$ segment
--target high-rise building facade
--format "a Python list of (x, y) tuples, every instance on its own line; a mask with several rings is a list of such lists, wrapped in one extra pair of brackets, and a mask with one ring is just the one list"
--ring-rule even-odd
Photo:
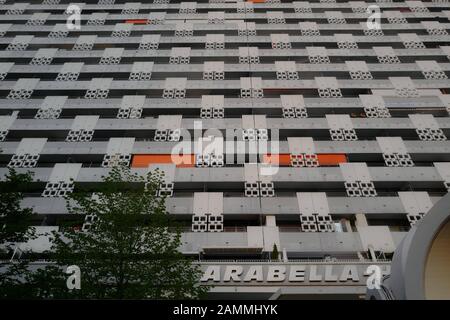
[[(317, 0), (313, 1), (239, 0), (192, 1), (160, 0), (135, 2), (119, 0), (32, 0), (24, 1), (0, 0), (0, 176), (4, 177), (9, 168), (34, 171), (34, 182), (23, 203), (38, 213), (36, 224), (41, 233), (57, 227), (68, 215), (63, 196), (84, 185), (98, 185), (110, 166), (123, 164), (142, 174), (159, 168), (165, 175), (159, 193), (167, 197), (167, 211), (185, 226), (180, 250), (187, 255), (197, 257), (205, 273), (200, 282), (212, 284), (211, 298), (363, 298), (375, 264), (384, 276), (389, 274), (391, 255), (409, 230), (450, 188), (450, 94), (450, 35), (450, 4), (446, 1), (361, 1)], [(42, 237), (29, 244), (36, 252), (46, 247)], [(89, 230), (89, 216), (81, 227)]]

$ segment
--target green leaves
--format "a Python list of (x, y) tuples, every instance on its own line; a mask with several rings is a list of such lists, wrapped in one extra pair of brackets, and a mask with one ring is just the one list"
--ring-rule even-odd
[(272, 252), (271, 253), (271, 260), (278, 261), (279, 257), (279, 252), (276, 244), (274, 243)]
[[(181, 234), (178, 227), (166, 212), (165, 199), (156, 197), (156, 191), (160, 185), (159, 175), (150, 175), (143, 177), (133, 173), (126, 167), (116, 167), (111, 170), (99, 189), (93, 194), (80, 190), (66, 198), (70, 214), (95, 217), (90, 231), (82, 232), (73, 228), (60, 228), (59, 232), (53, 232), (52, 249), (48, 254), (51, 261), (63, 268), (69, 265), (78, 265), (81, 270), (81, 291), (70, 293), (75, 297), (87, 298), (144, 299), (165, 299), (200, 298), (209, 288), (197, 286), (201, 274), (198, 266), (194, 265), (177, 250), (181, 245)], [(61, 281), (61, 271), (52, 267), (45, 270), (40, 275), (46, 274), (48, 278), (47, 284), (56, 289)], [(50, 298), (51, 290), (40, 297)]]
[(29, 172), (24, 174), (18, 173), (13, 169), (10, 169), (6, 177), (5, 181), (0, 183), (0, 244), (6, 244), (16, 242), (22, 242), (34, 237), (34, 229), (30, 227), (32, 225), (33, 211), (29, 208), (21, 208), (21, 202), (24, 196), (22, 191), (28, 189), (28, 184), (32, 182), (32, 174)]
[[(6, 258), (9, 259), (16, 244), (22, 242), (35, 238), (35, 229), (31, 227), (34, 214), (32, 208), (21, 208), (21, 202), (24, 196), (23, 191), (28, 189), (29, 185), (32, 181), (32, 174), (28, 172), (23, 174), (17, 173), (14, 169), (10, 169), (4, 181), (0, 182), (0, 246), (2, 246), (7, 250), (0, 259)], [(0, 264), (0, 297), (19, 298), (25, 294), (29, 288), (24, 285), (26, 276), (28, 272), (27, 266), (28, 264), (26, 260), (9, 264)]]

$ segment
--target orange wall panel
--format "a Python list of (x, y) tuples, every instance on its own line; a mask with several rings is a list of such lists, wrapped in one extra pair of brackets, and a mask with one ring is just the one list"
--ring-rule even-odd
[(347, 159), (346, 154), (318, 154), (318, 156), (319, 164), (325, 166), (339, 165), (339, 163), (346, 163), (347, 161)]
[[(340, 163), (346, 163), (347, 159), (345, 154), (318, 154), (319, 165), (324, 166), (336, 166)], [(283, 166), (290, 166), (290, 154), (277, 154), (278, 158), (266, 153), (263, 158), (263, 163), (268, 163), (277, 164)]]
[[(131, 167), (136, 168), (142, 168), (147, 167), (151, 164), (168, 164), (173, 163), (172, 154), (137, 154), (133, 156), (132, 161)], [(177, 167), (195, 167), (195, 156), (191, 154), (182, 156), (185, 157), (183, 163), (177, 165)]]
[(148, 20), (146, 19), (132, 19), (128, 20), (125, 20), (125, 23), (134, 24), (147, 24), (148, 22)]
[[(131, 167), (136, 168), (145, 168), (152, 164), (168, 164), (173, 163), (172, 154), (137, 154), (133, 156), (132, 161)], [(347, 159), (345, 154), (317, 154), (320, 166), (337, 166), (341, 163), (346, 163)], [(267, 154), (263, 158), (263, 163), (268, 163), (277, 164), (281, 166), (290, 166), (290, 154), (277, 154), (278, 157)], [(177, 167), (183, 168), (184, 167), (195, 167), (195, 155), (190, 154), (188, 155), (184, 155), (183, 163), (177, 164)]]
[(290, 154), (280, 154), (272, 156), (273, 155), (267, 154), (265, 156), (264, 154), (263, 161), (264, 163), (268, 163), (282, 165), (290, 165)]

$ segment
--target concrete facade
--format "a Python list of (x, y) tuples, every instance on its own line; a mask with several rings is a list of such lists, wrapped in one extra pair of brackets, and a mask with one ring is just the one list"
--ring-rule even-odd
[[(450, 187), (450, 81), (448, 77), (450, 70), (450, 4), (444, 1), (256, 1), (227, 0), (191, 1), (157, 0), (153, 1), (85, 0), (75, 3), (66, 0), (0, 1), (0, 180), (10, 168), (34, 172), (34, 180), (22, 205), (33, 208), (38, 213), (37, 225), (42, 232), (56, 227), (68, 215), (63, 196), (81, 186), (97, 186), (112, 165), (124, 164), (143, 174), (158, 167), (166, 173), (159, 192), (168, 196), (167, 211), (184, 225), (181, 252), (198, 258), (202, 267), (243, 265), (268, 265), (274, 244), (280, 252), (279, 265), (357, 265), (358, 273), (370, 264), (389, 266), (392, 254), (410, 228), (419, 222)], [(336, 297), (363, 298), (366, 292), (363, 280), (351, 285), (279, 284), (268, 286), (257, 281), (243, 286), (221, 282), (214, 288), (213, 297), (268, 298)], [(22, 246), (38, 251), (46, 248), (45, 239)], [(370, 28), (367, 24), (379, 10), (381, 28)], [(186, 157), (181, 165), (170, 155), (182, 150)], [(79, 12), (80, 28), (69, 29), (65, 23), (75, 21)]]

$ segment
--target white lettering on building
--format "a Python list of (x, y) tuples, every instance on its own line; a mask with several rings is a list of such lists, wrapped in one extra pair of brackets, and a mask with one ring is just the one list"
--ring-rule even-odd
[[(368, 267), (353, 265), (208, 265), (205, 269), (200, 281), (204, 283), (209, 282), (239, 283), (284, 282), (302, 282), (315, 283), (319, 282), (332, 283), (349, 283), (347, 282), (355, 283), (360, 282), (361, 275), (367, 277), (371, 275), (379, 276), (378, 273), (381, 274), (381, 267), (372, 265)], [(378, 268), (374, 273), (374, 267)], [(370, 282), (374, 282), (372, 278)]]

